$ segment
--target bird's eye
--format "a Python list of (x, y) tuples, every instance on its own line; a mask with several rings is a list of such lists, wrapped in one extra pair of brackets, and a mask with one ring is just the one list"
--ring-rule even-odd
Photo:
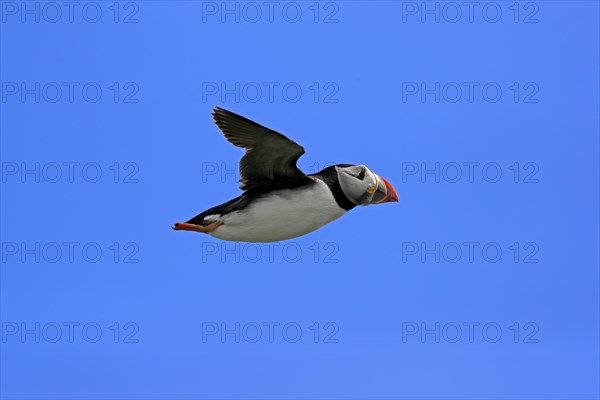
[(364, 180), (366, 172), (366, 169), (365, 168), (361, 168), (361, 169), (357, 177), (360, 181)]

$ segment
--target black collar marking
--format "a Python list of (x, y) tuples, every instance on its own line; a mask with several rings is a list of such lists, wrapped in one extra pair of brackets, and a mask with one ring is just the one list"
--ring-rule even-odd
[(352, 209), (357, 206), (347, 198), (342, 189), (339, 183), (337, 172), (334, 165), (326, 168), (315, 174), (309, 175), (316, 177), (320, 179), (327, 184), (333, 195), (336, 201), (339, 206), (347, 211)]

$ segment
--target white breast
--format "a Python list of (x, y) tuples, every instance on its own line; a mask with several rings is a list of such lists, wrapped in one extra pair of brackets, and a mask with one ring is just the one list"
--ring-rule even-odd
[(216, 215), (210, 219), (222, 221), (222, 225), (209, 234), (222, 240), (252, 242), (273, 242), (290, 239), (307, 234), (342, 216), (347, 211), (339, 207), (327, 185), (320, 180), (315, 179), (316, 183), (305, 188), (285, 189), (275, 191), (255, 201), (242, 210), (221, 216)]

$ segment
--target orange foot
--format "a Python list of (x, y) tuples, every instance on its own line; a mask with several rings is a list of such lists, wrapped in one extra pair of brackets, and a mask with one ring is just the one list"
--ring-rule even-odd
[(213, 231), (217, 228), (223, 224), (220, 222), (215, 222), (205, 226), (187, 223), (177, 222), (171, 229), (177, 230), (181, 230), (194, 231), (204, 233), (209, 233)]

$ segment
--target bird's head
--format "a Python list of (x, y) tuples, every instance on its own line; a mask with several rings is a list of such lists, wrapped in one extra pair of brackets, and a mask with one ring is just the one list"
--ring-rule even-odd
[(340, 186), (346, 197), (353, 203), (357, 205), (365, 205), (378, 204), (388, 202), (398, 202), (398, 196), (396, 190), (388, 181), (374, 173), (370, 169), (363, 165), (356, 165), (340, 164), (335, 166)]

